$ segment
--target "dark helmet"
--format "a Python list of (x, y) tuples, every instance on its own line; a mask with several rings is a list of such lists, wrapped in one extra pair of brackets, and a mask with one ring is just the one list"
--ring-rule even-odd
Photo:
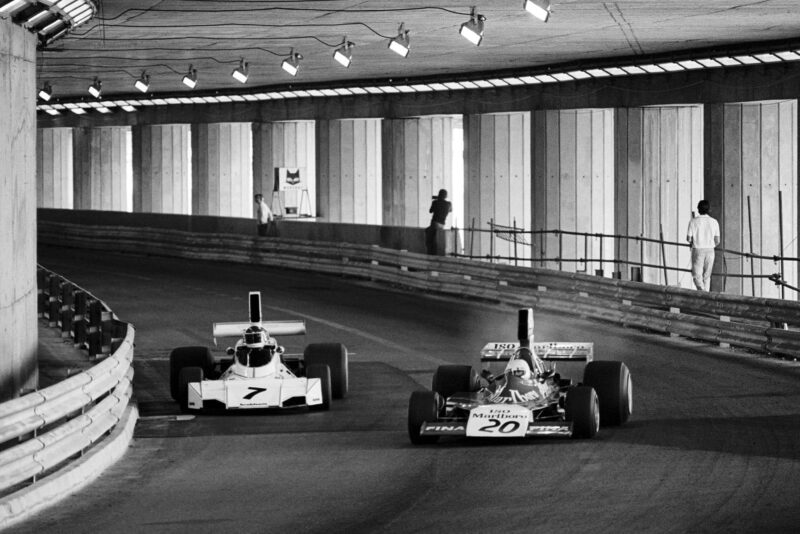
[(269, 339), (269, 335), (265, 329), (259, 326), (249, 326), (244, 333), (244, 340), (247, 347), (252, 348), (263, 348)]

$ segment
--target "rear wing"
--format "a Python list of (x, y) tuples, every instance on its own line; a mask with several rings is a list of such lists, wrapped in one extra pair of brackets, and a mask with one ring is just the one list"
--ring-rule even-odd
[(290, 320), (286, 321), (263, 321), (259, 323), (241, 322), (213, 323), (213, 337), (239, 337), (243, 335), (246, 329), (257, 324), (266, 329), (270, 336), (278, 336), (299, 335), (306, 334), (305, 321), (301, 320)]
[[(534, 355), (544, 361), (581, 361), (588, 362), (593, 361), (593, 342), (541, 342), (529, 344), (530, 348)], [(480, 353), (482, 362), (507, 362), (522, 345), (518, 342), (491, 342), (484, 346)]]

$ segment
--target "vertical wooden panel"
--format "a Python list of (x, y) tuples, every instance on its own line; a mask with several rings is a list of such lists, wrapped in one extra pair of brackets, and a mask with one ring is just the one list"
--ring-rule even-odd
[[(615, 197), (616, 187), (615, 174), (616, 126), (616, 115), (613, 109), (605, 109), (603, 115), (604, 119), (603, 140), (604, 148), (603, 152), (604, 164), (604, 206), (603, 213), (605, 214), (603, 227), (606, 234), (616, 234), (616, 213), (620, 211)], [(615, 240), (606, 238), (603, 243), (603, 260), (614, 260), (616, 252)], [(617, 268), (615, 264), (605, 264), (604, 268), (607, 276), (611, 277)]]
[(316, 140), (315, 147), (317, 166), (317, 216), (326, 220), (330, 220), (330, 188), (329, 159), (328, 155), (330, 142), (329, 135), (329, 121), (325, 120), (320, 120), (316, 125)]
[[(559, 151), (560, 161), (560, 202), (561, 210), (559, 224), (559, 228), (564, 230), (575, 231), (576, 227), (577, 194), (576, 187), (576, 141), (577, 113), (573, 110), (561, 112), (560, 123)], [(573, 236), (563, 236), (562, 257), (573, 259), (577, 257), (577, 238)], [(574, 268), (575, 264), (571, 263), (566, 269), (571, 270), (570, 266)]]
[[(590, 204), (584, 205), (580, 209), (585, 209), (590, 212), (588, 216), (589, 227), (586, 231), (596, 233), (611, 233), (612, 226), (606, 229), (604, 221), (607, 211), (613, 212), (611, 208), (606, 206), (605, 184), (606, 180), (604, 151), (606, 146), (605, 139), (605, 113), (601, 110), (592, 110), (589, 114), (589, 131), (590, 147), (586, 151), (589, 157), (589, 186)], [(589, 240), (588, 254), (592, 258), (599, 258), (601, 249), (599, 239), (593, 238)], [(600, 262), (592, 262), (587, 265), (587, 274), (594, 274), (600, 267)], [(605, 272), (609, 270), (608, 266), (604, 265)]]
[(330, 200), (330, 221), (335, 222), (341, 222), (342, 218), (341, 205), (342, 192), (341, 179), (342, 173), (341, 150), (342, 135), (341, 130), (342, 126), (340, 121), (330, 121), (329, 152)]
[[(664, 239), (673, 242), (677, 241), (678, 235), (678, 216), (679, 212), (678, 199), (678, 168), (679, 164), (678, 143), (678, 108), (670, 107), (661, 110), (660, 119), (660, 150), (659, 173), (660, 189), (659, 228), (653, 228), (657, 232), (663, 228)], [(656, 251), (659, 262), (674, 267), (677, 263), (677, 248), (664, 246), (663, 251), (663, 258), (661, 251)], [(657, 272), (659, 283), (663, 284), (670, 283), (674, 284), (677, 280), (675, 271), (667, 274), (668, 280), (663, 279), (663, 272)]]
[[(546, 216), (547, 212), (546, 195), (547, 174), (548, 170), (547, 163), (547, 143), (546, 112), (539, 110), (532, 112), (532, 132), (531, 137), (532, 171), (531, 199), (532, 213), (532, 230), (537, 231), (546, 229), (547, 225)], [(533, 235), (533, 258), (544, 258), (545, 249), (543, 245), (544, 241), (539, 235)], [(543, 263), (535, 262), (533, 266), (544, 267)]]
[[(529, 203), (530, 191), (526, 186), (530, 185), (526, 175), (526, 167), (525, 156), (529, 149), (529, 137), (526, 135), (530, 124), (525, 120), (528, 114), (511, 114), (508, 121), (508, 168), (509, 198), (508, 207), (509, 211), (517, 220), (517, 226), (526, 230), (531, 230), (531, 223), (529, 219), (529, 209), (525, 210)], [(517, 251), (518, 255), (529, 257), (529, 251), (520, 246)]]
[(421, 117), (416, 121), (417, 127), (417, 144), (416, 148), (417, 156), (417, 197), (416, 201), (417, 211), (417, 220), (414, 226), (425, 227), (429, 225), (430, 220), (428, 212), (431, 199), (431, 195), (433, 187), (432, 182), (432, 149), (431, 145), (432, 137), (432, 126), (430, 117)]
[[(478, 185), (480, 214), (478, 228), (485, 230), (490, 229), (489, 225), (494, 217), (494, 202), (495, 194), (494, 185), (495, 145), (494, 141), (495, 131), (495, 115), (483, 115), (480, 121), (480, 151), (479, 160), (480, 168)], [(483, 232), (481, 242), (481, 254), (490, 253), (498, 248), (493, 235)]]
[(367, 121), (366, 140), (366, 156), (364, 185), (365, 189), (363, 197), (365, 201), (365, 223), (370, 224), (382, 225), (382, 209), (381, 204), (383, 196), (382, 186), (383, 168), (379, 155), (382, 154), (382, 126), (380, 120)]
[[(741, 133), (742, 178), (744, 182), (743, 199), (746, 205), (748, 196), (750, 200), (751, 212), (752, 217), (750, 230), (753, 236), (754, 252), (758, 253), (762, 252), (759, 241), (762, 230), (761, 204), (761, 128), (760, 105), (741, 105)], [(754, 269), (756, 274), (762, 274), (761, 261), (754, 261)], [(756, 285), (756, 295), (760, 293), (761, 285), (757, 280)], [(746, 236), (749, 242), (749, 231)]]
[(367, 121), (358, 121), (354, 123), (353, 134), (353, 195), (352, 222), (362, 224), (367, 223), (367, 162), (369, 146), (367, 144), (367, 131), (369, 124)]
[[(592, 147), (593, 143), (592, 130), (592, 110), (578, 110), (575, 114), (575, 222), (574, 231), (587, 233), (592, 231), (592, 216), (594, 201), (592, 194)], [(584, 236), (576, 238), (576, 257), (585, 257), (584, 252), (590, 242)], [(592, 273), (591, 266), (583, 262), (573, 264), (575, 271)]]
[[(762, 208), (761, 213), (761, 228), (760, 239), (762, 253), (766, 255), (778, 255), (780, 250), (778, 206), (778, 191), (780, 183), (779, 172), (779, 150), (780, 146), (779, 107), (778, 103), (764, 103), (759, 106), (761, 114), (761, 188), (760, 186)], [(762, 280), (761, 296), (775, 298), (779, 297), (779, 292), (773, 283)], [(762, 262), (762, 273), (773, 273), (779, 269), (772, 261)]]
[[(545, 204), (546, 208), (546, 231), (561, 229), (561, 151), (561, 119), (560, 112), (549, 110), (545, 114), (546, 128), (546, 157), (547, 177), (545, 186), (546, 196)], [(560, 253), (560, 239), (552, 234), (547, 234), (545, 242), (546, 257), (551, 258), (558, 258)], [(558, 269), (560, 264), (551, 260), (545, 264), (545, 268)]]

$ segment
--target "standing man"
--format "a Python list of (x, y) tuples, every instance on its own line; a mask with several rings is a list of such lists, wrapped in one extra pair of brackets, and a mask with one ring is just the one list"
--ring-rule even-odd
[(698, 215), (690, 221), (687, 231), (687, 240), (691, 246), (692, 272), (693, 282), (698, 290), (710, 291), (710, 282), (715, 256), (714, 248), (720, 243), (720, 233), (718, 221), (708, 214), (710, 206), (708, 200), (702, 200), (697, 204)]
[(256, 216), (258, 232), (258, 236), (267, 236), (267, 233), (269, 225), (273, 220), (273, 215), (270, 209), (264, 201), (262, 194), (256, 194), (254, 197), (254, 201), (257, 206)]
[(429, 212), (433, 214), (430, 225), (425, 231), (427, 253), (433, 255), (438, 254), (438, 236), (439, 230), (443, 230), (448, 215), (452, 210), (451, 202), (447, 201), (447, 190), (440, 189), (438, 196), (434, 197)]

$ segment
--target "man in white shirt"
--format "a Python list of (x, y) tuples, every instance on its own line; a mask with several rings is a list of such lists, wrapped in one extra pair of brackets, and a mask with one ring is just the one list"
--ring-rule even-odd
[(715, 257), (714, 248), (720, 243), (720, 233), (718, 221), (708, 214), (710, 205), (708, 201), (702, 199), (697, 205), (698, 215), (690, 221), (687, 231), (687, 241), (691, 244), (692, 272), (694, 284), (698, 290), (710, 291), (710, 281)]
[(270, 209), (263, 199), (263, 195), (259, 194), (255, 194), (254, 199), (257, 206), (256, 217), (258, 228), (258, 236), (267, 236), (268, 226), (273, 220), (273, 215)]

